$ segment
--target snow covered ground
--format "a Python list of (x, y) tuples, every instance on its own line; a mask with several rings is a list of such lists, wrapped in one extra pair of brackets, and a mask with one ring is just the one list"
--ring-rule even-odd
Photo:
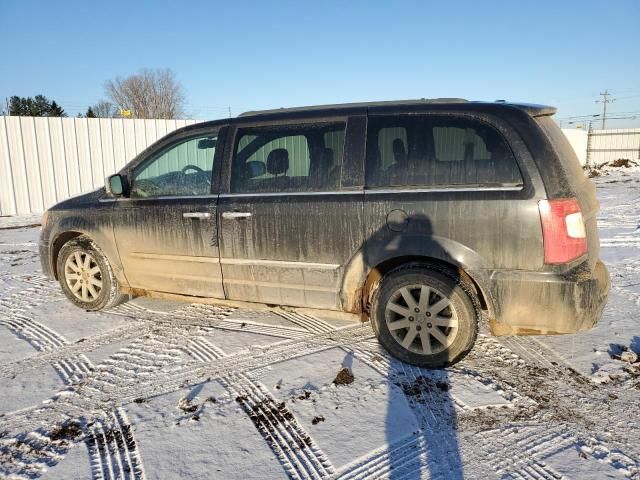
[[(618, 359), (625, 349), (640, 352), (640, 173), (621, 171), (597, 178), (602, 255), (610, 270), (614, 286), (603, 319), (593, 331), (569, 336), (495, 338), (482, 334), (472, 354), (454, 368), (428, 372), (393, 360), (378, 346), (368, 325), (281, 311), (264, 312), (136, 299), (104, 313), (85, 313), (66, 301), (56, 283), (46, 281), (40, 274), (37, 253), (38, 228), (19, 228), (35, 219), (0, 219), (0, 477), (19, 478), (169, 479), (174, 478), (254, 479), (301, 478), (581, 479), (640, 478), (640, 401), (640, 363), (630, 364)], [(342, 367), (353, 373), (353, 381), (333, 383)]]

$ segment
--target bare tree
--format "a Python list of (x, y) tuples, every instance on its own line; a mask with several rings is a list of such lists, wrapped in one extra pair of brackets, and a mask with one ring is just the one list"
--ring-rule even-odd
[(96, 118), (109, 118), (114, 117), (118, 114), (118, 109), (113, 103), (103, 100), (90, 107), (90, 108)]
[(148, 118), (171, 119), (178, 118), (184, 114), (185, 97), (182, 85), (178, 82), (174, 73), (169, 69), (144, 69), (139, 73), (123, 78), (119, 77), (114, 80), (109, 80), (105, 86), (106, 94), (119, 109), (131, 112), (131, 118)]

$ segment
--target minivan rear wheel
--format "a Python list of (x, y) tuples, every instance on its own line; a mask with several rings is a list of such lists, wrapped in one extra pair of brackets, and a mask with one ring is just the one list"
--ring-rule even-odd
[(440, 368), (460, 361), (472, 348), (477, 335), (479, 315), (478, 302), (471, 288), (448, 271), (421, 265), (411, 265), (396, 269), (384, 276), (373, 295), (371, 306), (371, 323), (381, 344), (395, 357), (410, 364), (430, 368)]
[(66, 296), (74, 305), (89, 311), (101, 310), (112, 307), (123, 301), (127, 297), (119, 292), (117, 280), (114, 275), (107, 259), (94, 242), (88, 236), (80, 236), (64, 244), (58, 255), (56, 267), (59, 281)]

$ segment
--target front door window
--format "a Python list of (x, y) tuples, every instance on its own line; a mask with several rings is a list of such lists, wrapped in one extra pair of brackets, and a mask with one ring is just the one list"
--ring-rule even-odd
[(217, 138), (215, 134), (208, 134), (181, 140), (149, 158), (135, 169), (132, 176), (131, 198), (138, 198), (166, 196), (188, 196), (205, 195), (210, 194), (213, 163)]

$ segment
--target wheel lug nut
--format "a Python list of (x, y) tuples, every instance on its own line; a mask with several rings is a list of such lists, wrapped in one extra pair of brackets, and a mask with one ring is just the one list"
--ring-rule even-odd
[(431, 315), (431, 313), (427, 312), (426, 315), (428, 317), (432, 316)]
[(407, 319), (410, 321), (414, 321), (414, 317), (411, 316)]
[(414, 312), (415, 311), (417, 313), (421, 312), (420, 311), (419, 308), (415, 308)]

